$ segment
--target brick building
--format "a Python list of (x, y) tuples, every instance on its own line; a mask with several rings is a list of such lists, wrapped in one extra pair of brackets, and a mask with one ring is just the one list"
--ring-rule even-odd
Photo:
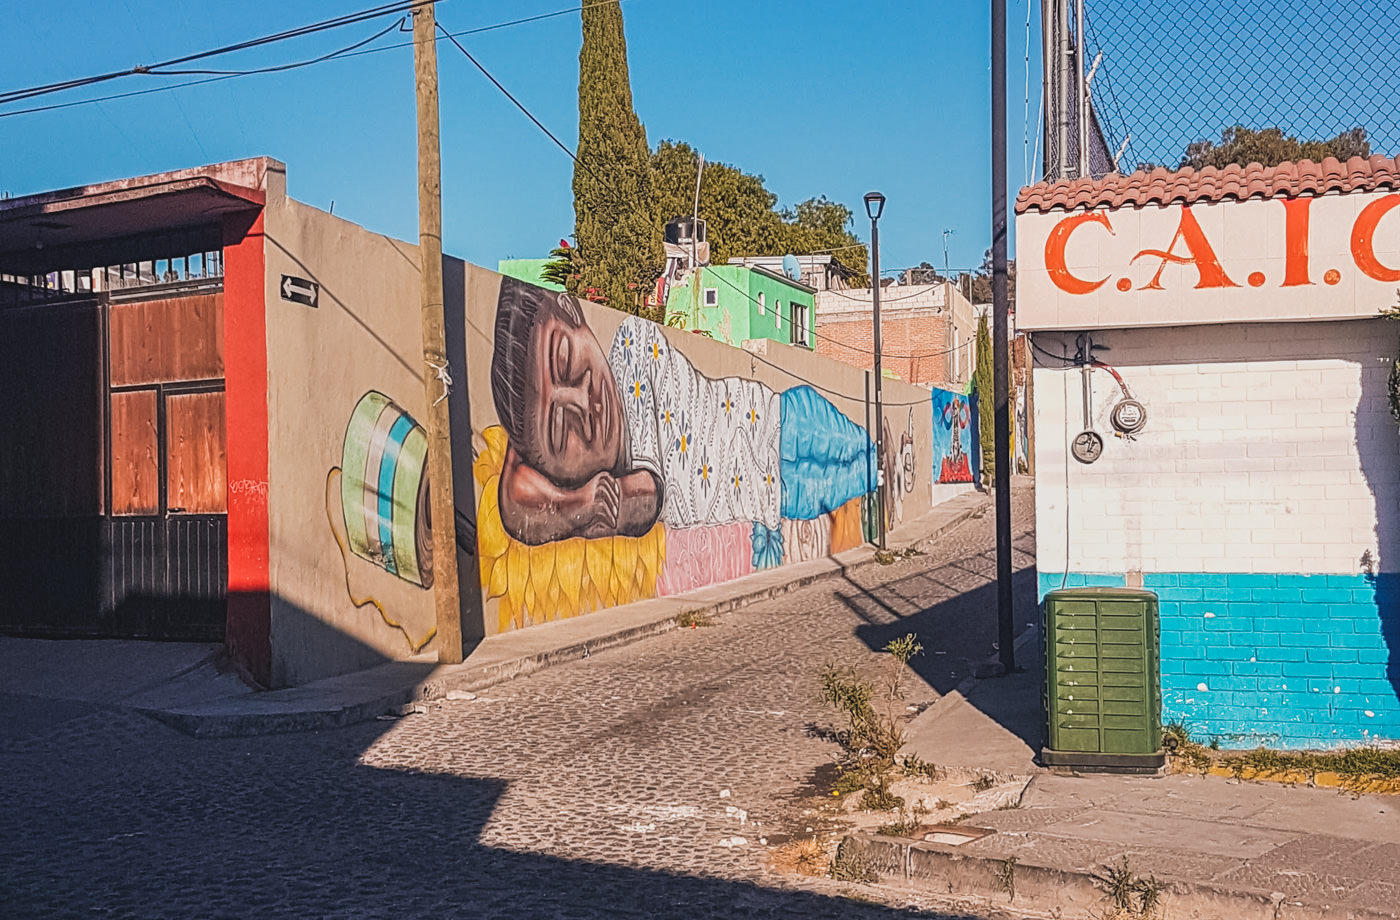
[(1018, 326), (1033, 335), (1038, 570), (1041, 590), (1088, 585), (1146, 587), (1159, 595), (1163, 719), (1184, 721), (1199, 737), (1219, 739), (1223, 746), (1333, 747), (1400, 739), (1400, 443), (1386, 381), (1399, 347), (1396, 327), (1379, 314), (1395, 307), (1400, 273), (1400, 161), (1378, 158), (1189, 171), (1043, 183), (1023, 190), (1017, 204)]
[[(970, 379), (975, 361), (976, 312), (972, 304), (949, 282), (939, 284), (884, 286), (881, 297), (883, 369), (910, 383), (958, 388)], [(861, 368), (873, 365), (873, 312), (871, 288), (844, 290), (826, 290), (817, 292), (816, 353)]]

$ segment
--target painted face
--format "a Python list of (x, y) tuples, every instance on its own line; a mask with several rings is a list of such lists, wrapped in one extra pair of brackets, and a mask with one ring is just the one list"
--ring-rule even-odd
[(624, 417), (614, 378), (599, 342), (572, 304), (561, 300), (557, 310), (541, 310), (532, 338), (531, 420), (538, 470), (560, 486), (575, 487), (602, 471), (614, 471), (620, 466), (624, 451)]

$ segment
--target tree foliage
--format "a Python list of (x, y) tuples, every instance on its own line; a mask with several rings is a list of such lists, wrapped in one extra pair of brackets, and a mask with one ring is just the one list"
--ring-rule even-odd
[(1360, 126), (1327, 140), (1304, 141), (1275, 127), (1253, 130), (1237, 124), (1222, 131), (1220, 142), (1202, 140), (1189, 144), (1178, 166), (1200, 169), (1207, 166), (1222, 168), (1230, 164), (1245, 166), (1255, 162), (1267, 167), (1307, 159), (1318, 163), (1330, 155), (1344, 162), (1352, 156), (1370, 157), (1371, 149), (1366, 130)]
[[(705, 161), (700, 187), (699, 214), (706, 222), (712, 262), (717, 264), (745, 255), (777, 255), (838, 249), (831, 255), (858, 278), (865, 278), (868, 252), (852, 232), (853, 214), (847, 206), (822, 196), (802, 202), (791, 208), (776, 210), (777, 196), (767, 189), (762, 176), (747, 173), (728, 163)], [(659, 143), (651, 159), (653, 191), (658, 224), (692, 214), (699, 154), (687, 143), (667, 140)]]
[[(992, 288), (993, 265), (991, 249), (987, 249), (981, 266), (973, 274), (970, 286), (971, 293), (968, 299), (974, 304), (989, 304), (993, 303)], [(1009, 307), (1014, 311), (1016, 303), (1016, 268), (1014, 259), (1008, 259), (1007, 268), (1007, 287)]]
[[(996, 475), (996, 464), (994, 438), (995, 424), (994, 359), (994, 341), (989, 327), (988, 314), (979, 315), (976, 333), (976, 365), (973, 376), (973, 385), (978, 403), (979, 446), (981, 451), (981, 469), (984, 482), (993, 483)], [(1016, 405), (1016, 391), (1014, 383), (1014, 373), (1008, 347), (1007, 376), (1008, 408)], [(1016, 423), (1014, 411), (1008, 411), (1009, 444), (1014, 452)]]
[(579, 139), (573, 180), (579, 272), (570, 274), (569, 290), (633, 314), (645, 310), (645, 296), (663, 268), (661, 225), (654, 210), (649, 149), (644, 130), (633, 108), (620, 0), (585, 5), (582, 10), (583, 41), (579, 61)]
[(981, 455), (981, 470), (984, 481), (991, 481), (995, 475), (994, 429), (994, 354), (987, 316), (979, 315), (976, 333), (976, 364), (973, 381), (978, 403), (979, 443)]

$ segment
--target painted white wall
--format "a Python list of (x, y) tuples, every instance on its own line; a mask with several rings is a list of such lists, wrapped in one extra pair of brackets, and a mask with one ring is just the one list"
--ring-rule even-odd
[[(1039, 366), (1034, 371), (1037, 474), (1038, 566), (1042, 573), (1206, 572), (1360, 574), (1362, 553), (1369, 550), (1383, 571), (1400, 571), (1400, 461), (1400, 438), (1386, 398), (1386, 379), (1396, 354), (1400, 327), (1377, 319), (1319, 323), (1242, 324), (1093, 332), (1100, 359), (1115, 366), (1148, 413), (1146, 428), (1133, 440), (1113, 436), (1108, 414), (1122, 394), (1107, 371), (1093, 370), (1093, 428), (1105, 438), (1105, 450), (1099, 461), (1087, 466), (1069, 456), (1069, 441), (1084, 428), (1080, 369)], [(1037, 333), (1035, 343), (1061, 355), (1073, 353), (1073, 334)], [(1038, 353), (1038, 365), (1056, 363)]]
[[(1273, 321), (1339, 319), (1375, 316), (1379, 309), (1394, 305), (1400, 276), (1400, 192), (1372, 192), (1298, 199), (1295, 206), (1306, 210), (1306, 234), (1295, 219), (1295, 236), (1306, 244), (1290, 258), (1294, 271), (1305, 265), (1307, 284), (1288, 283), (1287, 207), (1283, 198), (1160, 207), (1031, 212), (1016, 216), (1018, 329), (1075, 329), (1217, 323), (1223, 321)], [(1198, 266), (1163, 260), (1162, 252), (1180, 258), (1191, 254), (1184, 239), (1174, 239), (1188, 209), (1207, 245), (1194, 255), (1213, 254), (1233, 286), (1201, 288)], [(1075, 293), (1076, 281), (1095, 286), (1092, 291)], [(1056, 276), (1057, 266), (1069, 274)]]

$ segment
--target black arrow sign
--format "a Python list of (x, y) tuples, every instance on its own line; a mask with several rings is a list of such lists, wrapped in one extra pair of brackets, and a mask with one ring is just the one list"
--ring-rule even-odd
[(308, 280), (292, 276), (282, 275), (280, 289), (282, 299), (302, 304), (314, 308), (318, 306), (319, 285)]

